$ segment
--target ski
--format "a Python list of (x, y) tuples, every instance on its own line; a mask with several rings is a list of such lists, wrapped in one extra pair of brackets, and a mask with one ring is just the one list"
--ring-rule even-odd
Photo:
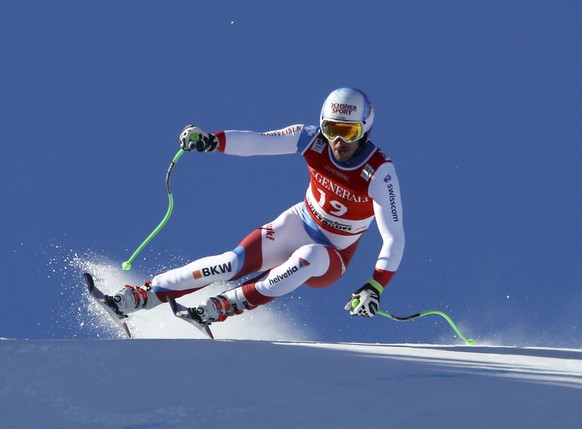
[(213, 334), (208, 326), (204, 326), (199, 323), (194, 319), (193, 319), (188, 310), (188, 308), (180, 304), (172, 297), (168, 297), (168, 302), (170, 305), (175, 316), (193, 325), (199, 330), (207, 337), (214, 340)]
[(91, 274), (85, 272), (83, 275), (88, 291), (91, 296), (111, 317), (116, 323), (124, 332), (127, 337), (130, 338), (132, 337), (129, 328), (124, 320), (123, 321), (124, 317), (120, 316), (115, 310), (108, 305), (103, 292), (96, 287), (94, 280)]

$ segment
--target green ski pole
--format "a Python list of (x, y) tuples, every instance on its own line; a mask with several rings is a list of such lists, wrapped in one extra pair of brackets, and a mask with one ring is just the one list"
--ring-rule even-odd
[[(378, 314), (393, 320), (400, 322), (404, 322), (413, 320), (422, 317), (429, 315), (438, 315), (444, 318), (449, 324), (460, 338), (468, 345), (475, 345), (475, 340), (466, 338), (462, 333), (458, 327), (451, 318), (450, 316), (443, 312), (438, 310), (428, 310), (424, 311), (408, 316), (402, 317), (396, 316), (383, 310), (378, 310)], [(359, 303), (359, 299), (353, 299), (352, 302), (352, 307), (355, 308)]]
[(467, 339), (462, 333), (458, 327), (449, 316), (445, 313), (441, 311), (437, 310), (431, 310), (423, 311), (419, 313), (412, 315), (404, 317), (399, 317), (389, 313), (383, 310), (379, 310), (378, 314), (396, 321), (403, 322), (413, 320), (417, 318), (423, 317), (427, 315), (438, 315), (444, 318), (449, 324), (461, 339), (468, 345), (475, 345), (475, 339)]
[(163, 219), (159, 224), (142, 243), (134, 252), (128, 260), (122, 263), (122, 270), (130, 270), (132, 262), (135, 258), (152, 239), (157, 235), (159, 231), (163, 228), (170, 217), (173, 210), (173, 205), (174, 205), (170, 181), (171, 174), (175, 165), (180, 158), (185, 152), (183, 149), (180, 149), (173, 159), (170, 165), (166, 174), (166, 185), (168, 197), (169, 202), (167, 211)]

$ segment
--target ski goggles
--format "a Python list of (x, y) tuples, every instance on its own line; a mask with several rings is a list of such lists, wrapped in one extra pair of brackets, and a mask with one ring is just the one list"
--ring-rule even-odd
[(352, 143), (360, 139), (363, 135), (363, 127), (362, 123), (351, 123), (335, 122), (327, 120), (323, 120), (321, 130), (324, 136), (329, 140), (335, 140), (339, 138), (343, 140), (347, 143)]

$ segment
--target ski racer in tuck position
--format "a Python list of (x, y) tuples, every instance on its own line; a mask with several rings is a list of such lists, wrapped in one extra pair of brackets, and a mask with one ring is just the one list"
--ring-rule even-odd
[(290, 293), (303, 284), (317, 288), (325, 287), (337, 281), (345, 272), (364, 232), (375, 217), (383, 242), (371, 277), (353, 293), (345, 307), (351, 315), (374, 316), (378, 310), (381, 293), (393, 276), (401, 261), (404, 245), (402, 210), (398, 178), (392, 160), (368, 139), (374, 122), (374, 111), (367, 94), (354, 88), (339, 88), (330, 93), (322, 107), (319, 126), (295, 125), (270, 132), (222, 131), (211, 134), (196, 126), (188, 125), (179, 136), (181, 148), (187, 151), (214, 152), (240, 156), (271, 155), (300, 153), (306, 161), (310, 179), (304, 200), (287, 209), (274, 220), (254, 230), (233, 249), (222, 254), (201, 258), (181, 267), (159, 274), (142, 286), (126, 286), (116, 294), (107, 297), (109, 304), (121, 317), (141, 309), (151, 309), (168, 300), (169, 295), (175, 299), (198, 290), (214, 282), (236, 280), (252, 274), (263, 273), (188, 310), (198, 324), (206, 326), (268, 303), (281, 296)]

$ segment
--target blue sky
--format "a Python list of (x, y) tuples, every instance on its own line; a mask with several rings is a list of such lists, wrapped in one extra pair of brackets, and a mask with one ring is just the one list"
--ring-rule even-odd
[[(0, 304), (0, 336), (22, 338), (67, 338), (77, 332), (66, 316), (80, 298), (81, 279), (70, 263), (73, 254), (98, 256), (120, 265), (158, 223), (168, 207), (163, 176), (177, 149), (177, 137), (183, 126), (193, 122), (211, 131), (226, 129), (272, 130), (294, 123), (316, 123), (322, 102), (329, 92), (339, 86), (356, 86), (368, 91), (377, 111), (372, 139), (394, 158), (401, 183), (407, 244), (401, 268), (382, 298), (382, 308), (400, 315), (430, 308), (445, 310), (474, 337), (497, 343), (582, 346), (581, 214), (582, 68), (582, 5), (575, 1), (404, 1), (363, 1), (357, 7), (349, 1), (205, 1), (47, 2), (0, 1), (0, 129), (3, 142), (0, 196), (2, 280), (5, 297)], [(134, 263), (133, 273), (143, 282), (161, 270), (231, 248), (250, 231), (301, 199), (307, 185), (307, 172), (300, 156), (240, 158), (209, 154), (185, 154), (172, 174), (175, 210), (168, 225)], [(436, 342), (450, 333), (438, 320), (424, 320), (401, 326), (385, 319), (363, 320), (348, 318), (341, 309), (350, 293), (370, 276), (381, 242), (372, 226), (342, 281), (324, 290), (301, 289), (279, 302), (283, 314), (317, 333), (317, 339), (333, 341)]]

